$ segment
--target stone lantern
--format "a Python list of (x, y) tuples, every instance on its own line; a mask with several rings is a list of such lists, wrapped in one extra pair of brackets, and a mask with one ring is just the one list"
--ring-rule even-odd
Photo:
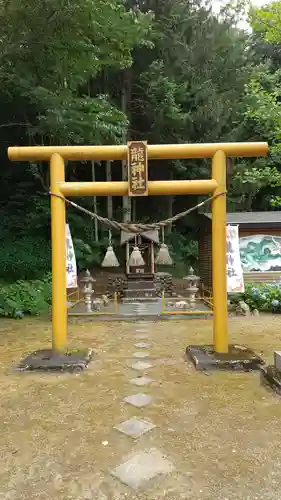
[(93, 284), (96, 280), (92, 277), (89, 271), (90, 270), (86, 270), (85, 275), (81, 280), (82, 285), (83, 283), (83, 288), (82, 290), (84, 295), (84, 299), (85, 307), (87, 313), (91, 313), (92, 311), (92, 294), (94, 293)]
[(187, 284), (186, 290), (187, 294), (187, 298), (189, 305), (191, 309), (194, 309), (196, 304), (196, 295), (199, 289), (200, 277), (195, 275), (192, 267), (190, 267), (189, 270), (189, 274), (185, 277), (182, 279), (186, 280)]

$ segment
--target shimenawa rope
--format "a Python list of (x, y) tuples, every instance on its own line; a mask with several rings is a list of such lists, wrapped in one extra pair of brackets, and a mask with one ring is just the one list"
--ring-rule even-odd
[(162, 221), (157, 222), (148, 224), (136, 223), (128, 223), (113, 221), (105, 217), (102, 217), (94, 213), (72, 201), (59, 194), (50, 191), (49, 193), (50, 195), (61, 199), (74, 208), (86, 214), (93, 219), (97, 219), (101, 223), (111, 228), (130, 233), (140, 233), (153, 230), (158, 230), (162, 228), (172, 224), (178, 220), (200, 208), (209, 203), (218, 197), (227, 193), (225, 192), (220, 192), (199, 203), (195, 206), (188, 209)]

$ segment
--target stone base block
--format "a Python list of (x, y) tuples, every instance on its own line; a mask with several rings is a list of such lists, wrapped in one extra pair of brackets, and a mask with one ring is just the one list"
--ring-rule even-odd
[(281, 372), (281, 351), (275, 351), (274, 354), (274, 365), (277, 370)]
[(225, 354), (216, 353), (213, 346), (207, 345), (205, 346), (188, 346), (186, 349), (186, 354), (192, 361), (197, 370), (231, 370), (244, 371), (259, 370), (264, 363), (262, 359), (250, 349), (246, 347), (238, 345), (229, 345), (229, 352)]
[(31, 370), (40, 371), (77, 372), (85, 370), (92, 358), (93, 354), (92, 350), (87, 349), (85, 350), (70, 351), (62, 354), (57, 354), (51, 350), (43, 350), (37, 351), (29, 355), (22, 359), (17, 369), (20, 371), (33, 371)]
[(275, 366), (271, 365), (266, 367), (262, 367), (261, 372), (261, 382), (268, 387), (269, 387), (274, 391), (280, 395), (281, 395), (281, 373)]

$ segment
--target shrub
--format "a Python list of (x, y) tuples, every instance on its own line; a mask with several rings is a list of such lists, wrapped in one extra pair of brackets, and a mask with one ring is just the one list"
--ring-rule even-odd
[(22, 318), (25, 314), (36, 315), (48, 312), (51, 301), (51, 277), (49, 274), (45, 279), (41, 280), (27, 281), (19, 280), (11, 284), (4, 284), (0, 285), (0, 316), (5, 317)]
[[(171, 273), (174, 278), (181, 278), (187, 275), (189, 271), (191, 265), (197, 273), (199, 255), (198, 242), (175, 231), (166, 236), (165, 242), (168, 244), (169, 251), (174, 264), (170, 266), (166, 266), (162, 268), (162, 266), (157, 267), (157, 271), (162, 271)], [(156, 255), (158, 252), (158, 247), (156, 250)]]
[(3, 281), (12, 283), (17, 280), (32, 280), (42, 278), (51, 270), (51, 246), (49, 242), (41, 238), (14, 238), (16, 239), (1, 242), (0, 263), (0, 276)]
[(251, 310), (257, 309), (263, 311), (277, 313), (281, 313), (281, 277), (280, 282), (276, 282), (269, 284), (254, 284), (249, 283), (245, 284), (245, 293), (235, 296), (231, 296), (230, 299), (233, 302), (238, 302), (239, 300), (243, 300), (249, 306)]
[(89, 240), (89, 243), (87, 243), (81, 239), (74, 238), (73, 242), (77, 266), (79, 270), (90, 269), (96, 266), (100, 266), (105, 254), (108, 243), (108, 239), (103, 238), (96, 242)]

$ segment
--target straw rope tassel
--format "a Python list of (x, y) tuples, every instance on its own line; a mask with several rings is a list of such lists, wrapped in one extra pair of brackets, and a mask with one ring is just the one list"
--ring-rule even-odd
[(137, 239), (135, 235), (135, 245), (131, 254), (129, 258), (129, 262), (128, 263), (130, 267), (135, 267), (144, 266), (145, 264), (145, 263), (142, 256), (138, 246), (137, 245)]
[(158, 254), (156, 258), (155, 263), (159, 265), (164, 265), (168, 266), (173, 264), (173, 262), (169, 253), (169, 251), (168, 247), (164, 242), (164, 227), (162, 227), (162, 241)]
[(112, 246), (111, 231), (109, 231), (109, 245), (106, 252), (105, 256), (101, 265), (103, 267), (119, 267), (120, 265), (116, 256), (114, 250)]

